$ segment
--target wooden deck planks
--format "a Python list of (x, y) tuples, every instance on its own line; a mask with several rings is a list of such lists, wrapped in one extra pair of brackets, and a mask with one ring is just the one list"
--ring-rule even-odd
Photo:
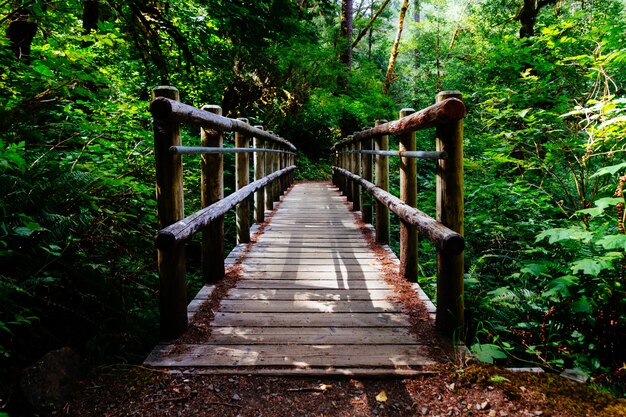
[[(243, 277), (223, 300), (211, 324), (211, 336), (206, 342), (186, 345), (158, 345), (144, 363), (162, 367), (201, 367), (212, 373), (292, 374), (405, 375), (423, 372), (423, 367), (436, 363), (428, 354), (429, 341), (418, 341), (411, 331), (408, 317), (402, 310), (402, 306), (393, 300), (394, 291), (384, 280), (381, 266), (367, 243), (345, 201), (331, 185), (322, 183), (297, 184), (284, 199), (264, 230), (242, 261)], [(208, 291), (201, 291), (189, 307), (190, 315), (208, 298)]]

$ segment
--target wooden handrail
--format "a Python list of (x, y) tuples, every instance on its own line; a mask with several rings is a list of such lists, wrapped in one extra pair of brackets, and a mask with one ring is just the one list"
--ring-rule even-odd
[(170, 122), (186, 123), (206, 128), (214, 129), (219, 131), (238, 132), (246, 134), (252, 137), (259, 137), (285, 146), (295, 152), (296, 147), (288, 141), (267, 131), (261, 130), (241, 120), (233, 119), (215, 114), (165, 97), (159, 96), (154, 99), (150, 106), (150, 111), (155, 118)]
[[(353, 205), (355, 211), (361, 206), (359, 186), (376, 198), (376, 242), (383, 244), (389, 243), (389, 209), (400, 217), (400, 274), (404, 277), (413, 280), (417, 278), (417, 232), (429, 239), (437, 249), (437, 306), (436, 327), (450, 336), (462, 338), (464, 323), (464, 261), (463, 252), (465, 244), (463, 237), (463, 119), (467, 110), (458, 91), (445, 91), (438, 94), (434, 105), (415, 112), (411, 109), (403, 109), (397, 121), (377, 121), (376, 126), (350, 135), (335, 144), (332, 149), (334, 158), (333, 181)], [(436, 184), (437, 216), (436, 221), (415, 208), (417, 183), (415, 164), (415, 157), (427, 157), (436, 159), (437, 167)], [(400, 199), (388, 193), (388, 156), (400, 156)], [(427, 128), (436, 128), (436, 152), (415, 151), (415, 131)], [(372, 183), (369, 162), (363, 165), (362, 174), (359, 161), (370, 157), (374, 154), (375, 178), (376, 185)], [(399, 151), (389, 151), (388, 138), (391, 134), (398, 136)], [(364, 210), (364, 221), (371, 221), (372, 215)], [(372, 141), (377, 145), (374, 151), (371, 146)]]
[(420, 234), (424, 235), (439, 249), (448, 254), (458, 254), (463, 251), (465, 245), (463, 236), (457, 233), (438, 222), (434, 218), (411, 206), (405, 203), (399, 198), (394, 196), (388, 192), (383, 190), (372, 183), (342, 168), (334, 167), (334, 170), (358, 183), (366, 190), (377, 200), (388, 208), (406, 222), (416, 227)]
[(225, 214), (258, 190), (266, 186), (281, 177), (293, 171), (297, 167), (293, 165), (273, 173), (249, 184), (210, 206), (204, 208), (159, 231), (155, 239), (157, 248), (163, 250), (169, 250), (193, 236), (197, 232)]
[[(186, 330), (188, 324), (187, 307), (185, 257), (185, 245), (181, 244), (197, 232), (202, 230), (202, 275), (205, 282), (214, 282), (224, 277), (224, 231), (223, 216), (228, 211), (236, 207), (237, 237), (238, 243), (250, 242), (250, 216), (249, 197), (256, 193), (255, 203), (264, 207), (255, 207), (255, 220), (263, 221), (264, 208), (273, 208), (274, 201), (279, 201), (281, 193), (291, 184), (296, 146), (271, 132), (249, 125), (245, 119), (232, 119), (221, 116), (221, 108), (217, 106), (206, 106), (201, 109), (179, 102), (178, 89), (164, 85), (153, 90), (153, 100), (150, 107), (154, 120), (158, 218), (161, 229), (156, 238), (160, 288), (161, 336), (168, 340), (176, 338)], [(201, 200), (203, 209), (189, 216), (184, 216), (182, 157), (185, 153), (200, 154), (202, 159)], [(223, 155), (226, 151), (236, 153), (236, 192), (224, 198), (223, 174)], [(180, 128), (181, 122), (201, 127), (201, 147), (182, 147)], [(223, 131), (235, 131), (235, 148), (223, 149)], [(255, 170), (263, 169), (263, 175), (255, 171), (255, 181), (249, 184), (249, 151), (255, 154)], [(254, 140), (255, 148), (250, 148), (250, 140)], [(264, 146), (255, 146), (263, 141)], [(258, 197), (261, 191), (263, 198)]]
[(350, 138), (339, 142), (335, 145), (342, 145), (358, 141), (383, 135), (400, 135), (441, 125), (462, 120), (466, 112), (466, 108), (463, 102), (459, 98), (451, 97), (430, 106), (398, 120), (388, 122), (369, 129), (354, 133)]

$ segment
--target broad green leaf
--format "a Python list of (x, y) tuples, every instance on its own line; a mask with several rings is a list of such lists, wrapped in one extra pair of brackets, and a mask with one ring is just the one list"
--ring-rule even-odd
[(579, 260), (573, 263), (571, 268), (574, 273), (581, 271), (586, 274), (590, 275), (595, 276), (599, 275), (603, 270), (609, 270), (614, 268), (613, 259), (615, 258), (606, 256), (608, 257), (587, 258)]
[(620, 171), (624, 169), (626, 169), (626, 162), (624, 162), (619, 164), (606, 167), (600, 169), (592, 175), (589, 177), (592, 178), (605, 175), (614, 175)]
[(32, 68), (39, 73), (48, 77), (53, 77), (54, 75), (54, 73), (46, 66), (42, 64), (40, 64)]
[(520, 272), (526, 274), (528, 274), (539, 277), (547, 272), (548, 268), (546, 264), (529, 264), (522, 268)]
[(548, 290), (542, 293), (542, 297), (548, 298), (557, 297), (564, 297), (562, 298), (570, 297), (571, 295), (569, 287), (578, 283), (578, 277), (570, 275), (554, 279), (547, 284)]
[(587, 243), (593, 238), (593, 234), (579, 227), (575, 227), (571, 228), (559, 228), (549, 229), (542, 232), (536, 237), (535, 242), (538, 242), (546, 238), (550, 244), (567, 240), (574, 240), (581, 241)]
[(595, 207), (587, 209), (579, 210), (575, 213), (588, 214), (595, 217), (602, 215), (606, 209), (610, 207), (615, 207), (619, 203), (625, 201), (621, 198), (611, 197), (605, 197), (607, 198), (602, 198), (595, 201), (594, 202)]
[(626, 235), (622, 234), (617, 235), (612, 235), (604, 236), (603, 238), (596, 242), (596, 244), (601, 246), (608, 250), (626, 250)]
[(483, 362), (493, 364), (495, 359), (505, 359), (507, 356), (505, 352), (498, 346), (493, 344), (482, 344), (479, 343), (472, 345), (471, 350), (477, 359)]
[(583, 296), (580, 300), (573, 303), (572, 302), (571, 308), (573, 312), (578, 313), (591, 313), (592, 311), (591, 306), (587, 299), (587, 297)]

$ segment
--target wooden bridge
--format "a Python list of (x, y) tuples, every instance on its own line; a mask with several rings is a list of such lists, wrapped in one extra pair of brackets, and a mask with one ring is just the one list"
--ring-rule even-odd
[[(295, 147), (287, 141), (241, 120), (223, 118), (215, 106), (201, 110), (179, 103), (176, 90), (168, 87), (157, 88), (151, 109), (155, 118), (155, 152), (157, 159), (157, 194), (161, 230), (157, 237), (161, 291), (161, 331), (165, 343), (158, 345), (144, 363), (157, 367), (190, 367), (211, 373), (282, 374), (413, 375), (442, 360), (435, 339), (419, 339), (415, 331), (416, 319), (395, 291), (391, 274), (416, 282), (418, 232), (433, 242), (438, 251), (438, 309), (434, 306), (415, 282), (412, 286), (414, 297), (420, 299), (430, 314), (422, 326), (436, 326), (449, 336), (458, 336), (463, 326), (462, 149), (462, 120), (465, 109), (456, 92), (440, 94), (437, 104), (417, 113), (403, 109), (397, 122), (377, 122), (377, 127), (353, 134), (335, 146), (334, 183), (301, 183), (291, 186)], [(438, 160), (438, 221), (415, 209), (415, 157), (432, 158)], [(237, 263), (238, 281), (220, 301), (204, 339), (187, 342), (174, 340), (186, 331), (189, 318), (203, 321), (201, 305), (209, 299), (216, 283), (223, 278), (229, 264)], [(181, 153), (202, 153), (202, 210), (190, 216), (183, 216)], [(203, 276), (207, 284), (187, 306), (185, 267), (185, 241), (199, 230), (203, 233)], [(223, 215), (234, 207), (237, 211), (239, 254), (223, 261)], [(222, 153), (237, 152), (237, 191), (223, 199)], [(416, 152), (414, 130), (430, 127), (437, 128), (438, 151)], [(388, 194), (388, 156), (401, 156), (401, 198)], [(389, 239), (389, 210), (401, 216), (400, 261), (385, 245)], [(182, 147), (179, 125), (182, 121), (202, 126), (202, 147)], [(254, 194), (254, 220), (262, 223), (267, 215), (272, 214), (251, 242), (249, 197)], [(235, 131), (235, 148), (223, 148), (223, 131)], [(375, 207), (361, 204), (361, 190), (369, 191), (377, 202)], [(388, 150), (388, 134), (399, 136), (400, 150)], [(249, 183), (249, 153), (254, 153), (254, 182)], [(361, 222), (375, 223), (375, 233), (368, 239), (368, 226)], [(254, 146), (249, 148), (248, 139), (254, 137)]]

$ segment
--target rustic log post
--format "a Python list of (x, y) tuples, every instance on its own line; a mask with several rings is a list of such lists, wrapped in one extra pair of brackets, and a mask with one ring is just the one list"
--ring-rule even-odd
[[(280, 202), (280, 188), (279, 181), (277, 180), (272, 183), (273, 202)], [(277, 172), (280, 168), (280, 154), (275, 152), (273, 160), (273, 172)], [(275, 143), (272, 147), (272, 149), (277, 150), (281, 149), (279, 145)]]
[[(347, 169), (346, 158), (346, 154), (344, 153), (345, 149), (343, 144), (339, 144), (337, 150), (338, 148), (339, 156), (339, 167), (345, 169)], [(339, 174), (338, 176), (339, 180), (339, 187), (342, 194), (342, 195), (346, 196), (346, 186), (348, 179), (343, 176)]]
[[(205, 228), (202, 233), (202, 274), (204, 282), (216, 282), (225, 276), (224, 257), (224, 221), (223, 216)], [(201, 155), (201, 203), (203, 209), (220, 200), (224, 197), (223, 176), (223, 153)], [(201, 142), (203, 147), (223, 147), (223, 141), (222, 132), (201, 128)], [(211, 105), (202, 107), (202, 109), (218, 115), (222, 114), (221, 106)]]
[[(334, 144), (331, 148), (331, 166), (339, 167), (339, 163), (338, 159), (337, 148)], [(331, 180), (333, 185), (338, 188), (337, 174), (336, 170), (333, 170), (332, 175), (332, 180)]]
[[(376, 221), (376, 242), (382, 244), (388, 244), (390, 239), (390, 224), (389, 209), (377, 200), (375, 213)], [(375, 160), (376, 163), (375, 168), (376, 186), (385, 191), (389, 191), (389, 179), (388, 156), (380, 155), (376, 155)], [(377, 136), (375, 142), (376, 150), (381, 151), (387, 151), (389, 147), (389, 139), (387, 135)], [(376, 120), (376, 126), (386, 123), (386, 120)]]
[[(265, 192), (263, 188), (255, 193), (254, 201), (255, 215), (255, 222), (260, 223), (264, 222), (265, 200)], [(254, 176), (255, 180), (261, 180), (265, 175), (265, 159), (268, 153), (257, 151), (254, 154)], [(259, 149), (264, 148), (266, 142), (261, 138), (255, 137), (253, 147)], [(257, 128), (262, 130), (264, 126), (254, 126)]]
[[(354, 169), (353, 173), (361, 177), (361, 154), (357, 153), (361, 148), (361, 141), (354, 141), (351, 146), (351, 150), (356, 152), (352, 154), (353, 168)], [(353, 184), (353, 211), (361, 211), (361, 188), (360, 184), (355, 181)]]
[[(273, 184), (271, 183), (264, 187), (265, 211), (273, 211)], [(274, 172), (273, 170), (273, 166), (275, 155), (273, 152), (267, 152), (265, 158), (265, 166), (264, 170), (266, 176)], [(266, 148), (270, 151), (273, 147), (273, 143), (267, 140), (266, 144)]]
[[(400, 225), (400, 275), (405, 278), (413, 281), (417, 281), (417, 273), (418, 237), (416, 228), (401, 220)], [(400, 166), (400, 199), (410, 206), (416, 208), (417, 198), (417, 181), (416, 162), (415, 158), (401, 157)], [(399, 135), (399, 152), (416, 151), (416, 137), (415, 132)], [(406, 108), (399, 111), (399, 118), (401, 119), (415, 112), (413, 109)]]
[[(445, 151), (449, 157), (438, 160), (437, 171), (436, 199), (437, 203), (437, 220), (460, 235), (464, 234), (463, 134), (463, 133), (463, 120), (436, 127), (436, 141), (437, 151)], [(464, 315), (464, 254), (450, 255), (437, 250), (437, 302), (436, 327), (443, 332), (458, 339), (463, 339)], [(438, 94), (436, 100), (439, 102), (452, 97), (462, 99), (460, 91), (443, 91)]]
[[(280, 181), (280, 194), (283, 195), (286, 191), (288, 187), (287, 186), (288, 181), (286, 176), (282, 176), (279, 181)], [(289, 156), (285, 153), (280, 153), (280, 170), (284, 169), (287, 165), (287, 156)], [(281, 151), (285, 151), (286, 149), (281, 146)]]
[[(354, 189), (352, 180), (346, 177), (346, 195), (349, 202), (354, 202)], [(353, 154), (349, 153), (345, 153), (346, 159), (346, 169), (351, 172), (354, 172), (354, 163)], [(344, 147), (344, 151), (349, 152), (352, 148), (350, 142), (354, 136), (348, 134), (347, 139), (348, 143)]]
[[(238, 244), (250, 242), (250, 206), (249, 199), (246, 199), (237, 206), (236, 213), (237, 241)], [(236, 168), (236, 191), (249, 184), (249, 153), (237, 153), (235, 158)], [(235, 147), (242, 148), (249, 148), (249, 139), (247, 135), (239, 132), (235, 132)], [(248, 124), (248, 119), (240, 118), (238, 119)]]
[[(373, 224), (373, 213), (372, 200), (368, 193), (363, 193), (364, 197), (362, 203), (362, 220), (366, 223)], [(371, 154), (362, 154), (362, 160), (363, 178), (367, 181), (372, 182), (372, 163), (373, 159)], [(368, 138), (363, 140), (361, 145), (362, 149), (367, 151), (372, 150), (372, 139)]]
[[(181, 146), (180, 124), (175, 122), (170, 123), (154, 118), (154, 136), (156, 167), (156, 193), (159, 227), (164, 228), (184, 218), (184, 198), (183, 191), (182, 156), (170, 154), (169, 150), (170, 146)], [(184, 245), (178, 245), (168, 250), (158, 250), (158, 266), (160, 283), (159, 287), (160, 301), (160, 329), (161, 337), (167, 340), (175, 339), (186, 330), (188, 324), (187, 311), (187, 300), (185, 260), (185, 250)], [(179, 101), (179, 92), (175, 87), (161, 86), (153, 89), (153, 98), (162, 96)]]

